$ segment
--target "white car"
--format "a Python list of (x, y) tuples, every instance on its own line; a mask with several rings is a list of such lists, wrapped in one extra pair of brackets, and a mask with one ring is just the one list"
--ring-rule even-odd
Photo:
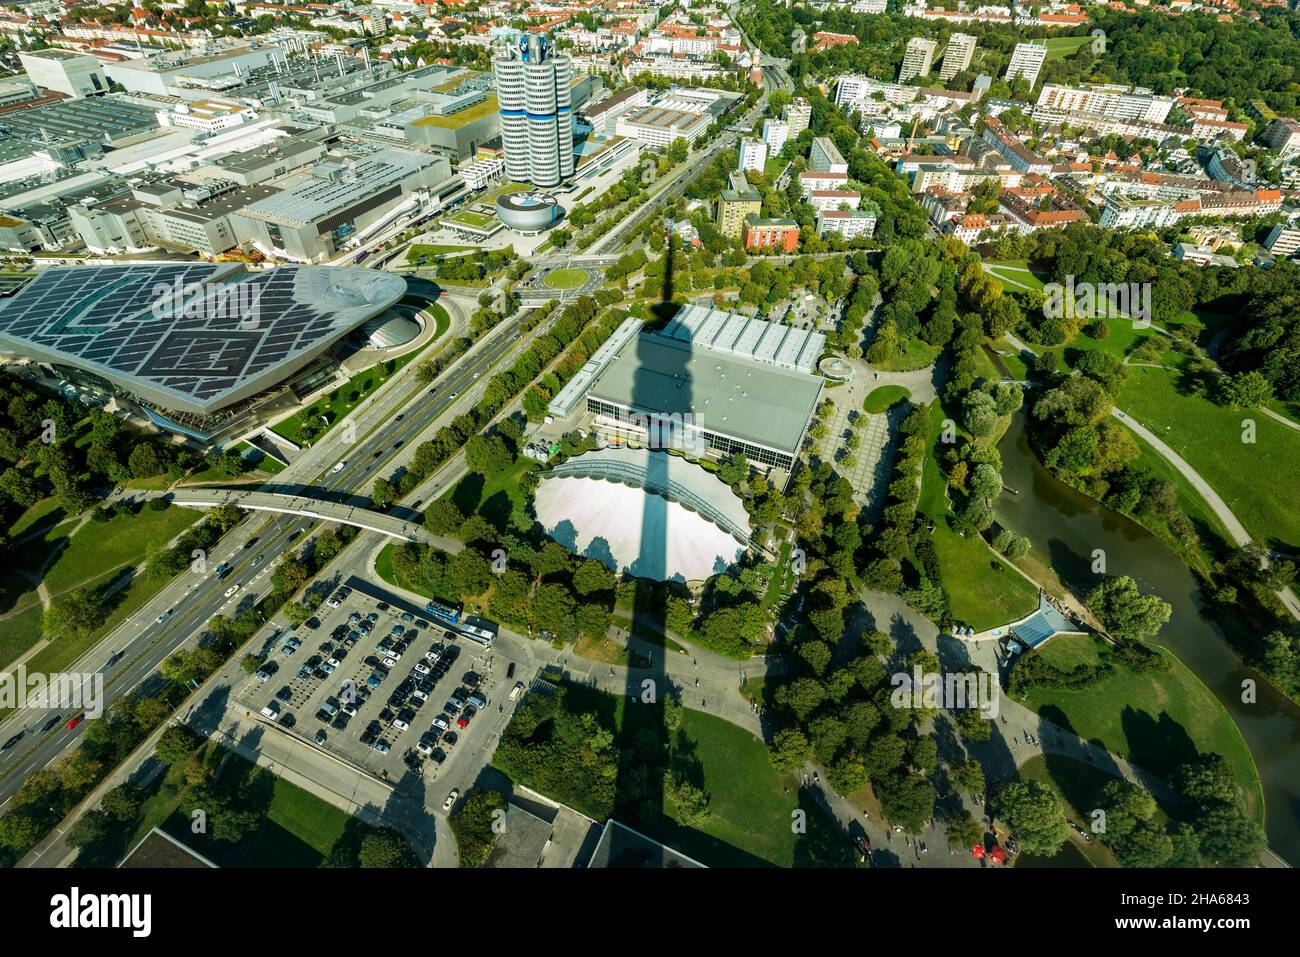
[(332, 674), (335, 670), (335, 665), (328, 662), (324, 662), (317, 667), (326, 674)]
[(383, 660), (384, 667), (390, 670), (397, 665), (397, 659), (387, 655)]
[(416, 749), (418, 752), (427, 756), (431, 755), (434, 746), (432, 742), (423, 739), (417, 744)]
[(433, 719), (432, 724), (433, 727), (446, 731), (450, 728), (450, 724), (446, 717), (439, 715)]
[(327, 664), (333, 668), (337, 669), (340, 664), (339, 660), (335, 657), (331, 657), (327, 660)]
[(266, 717), (274, 720), (279, 713), (279, 704), (273, 701), (261, 709), (261, 714)]
[(409, 723), (400, 718), (394, 718), (391, 726), (400, 732), (409, 729)]
[(343, 470), (346, 466), (347, 462), (346, 460), (340, 460), (336, 465), (332, 467), (331, 474), (336, 474)]
[(422, 661), (416, 663), (414, 670), (421, 674), (429, 674), (432, 670), (429, 665)]
[(457, 788), (453, 788), (444, 802), (443, 807), (444, 811), (449, 811), (454, 805), (459, 795), (459, 791)]
[(238, 584), (234, 584), (227, 588), (224, 593), (224, 597), (229, 598), (238, 592), (240, 586)]
[(428, 694), (418, 689), (417, 689), (412, 692), (412, 697), (417, 699), (423, 702), (428, 700)]
[(436, 663), (441, 657), (441, 652), (432, 648), (430, 651), (426, 652), (424, 657), (429, 661)]

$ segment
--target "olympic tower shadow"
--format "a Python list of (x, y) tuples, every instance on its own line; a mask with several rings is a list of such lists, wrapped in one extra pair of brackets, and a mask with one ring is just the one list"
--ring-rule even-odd
[[(637, 341), (638, 367), (634, 377), (630, 407), (631, 426), (649, 425), (643, 439), (649, 454), (641, 520), (640, 547), (632, 573), (653, 589), (662, 589), (672, 573), (668, 566), (671, 534), (668, 499), (650, 489), (667, 489), (668, 463), (665, 449), (681, 442), (682, 432), (677, 423), (691, 422), (693, 400), (689, 366), (692, 351), (688, 343), (667, 343), (663, 338), (644, 334)], [(616, 785), (616, 818), (657, 831), (665, 813), (665, 793), (672, 749), (664, 709), (665, 696), (677, 692), (668, 681), (665, 664), (666, 648), (655, 648), (648, 667), (629, 667), (624, 708), (623, 739)], [(670, 236), (665, 247), (662, 295), (648, 325), (657, 329), (671, 320), (679, 307), (673, 302), (674, 242)], [(622, 860), (644, 867), (664, 866), (664, 855), (657, 845), (647, 858), (647, 845), (624, 838), (628, 847), (611, 847), (611, 862)], [(660, 603), (643, 599), (644, 588), (639, 588), (632, 614), (632, 635), (656, 635), (661, 627), (652, 608)]]

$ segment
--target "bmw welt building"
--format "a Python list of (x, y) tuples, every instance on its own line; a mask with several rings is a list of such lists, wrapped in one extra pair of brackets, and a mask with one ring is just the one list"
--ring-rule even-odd
[(317, 266), (284, 266), (252, 272), (239, 262), (118, 265), (47, 268), (10, 298), (0, 298), (0, 353), (35, 360), (50, 375), (96, 393), (124, 400), (163, 429), (205, 441), (225, 431), (294, 378), (302, 384), (315, 369), (321, 385), (335, 372), (326, 354), (341, 338), (392, 307), (406, 294), (405, 282), (398, 276), (374, 270)]

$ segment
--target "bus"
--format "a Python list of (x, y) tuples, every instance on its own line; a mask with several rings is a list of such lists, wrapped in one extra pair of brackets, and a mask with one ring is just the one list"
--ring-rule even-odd
[(458, 628), (461, 635), (489, 649), (493, 644), (500, 628), (495, 622), (474, 616), (467, 616)]
[(426, 612), (436, 620), (445, 625), (456, 626), (460, 620), (462, 612), (462, 607), (459, 603), (453, 604), (433, 599), (426, 604)]
[(354, 259), (354, 265), (359, 264), (367, 258), (370, 254), (370, 250), (362, 250)]

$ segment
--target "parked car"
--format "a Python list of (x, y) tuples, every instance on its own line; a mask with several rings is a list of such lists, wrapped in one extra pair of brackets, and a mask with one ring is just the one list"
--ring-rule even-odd
[(514, 701), (524, 692), (524, 684), (520, 681), (515, 684), (510, 693), (509, 700)]
[(459, 789), (453, 788), (448, 795), (444, 802), (443, 807), (443, 811), (449, 811), (454, 805), (459, 796)]
[(450, 723), (446, 717), (442, 715), (437, 715), (432, 722), (432, 726), (445, 731), (450, 728)]
[(468, 725), (478, 712), (474, 707), (466, 707), (457, 721), (458, 726), (463, 729), (468, 727)]
[(317, 731), (314, 737), (315, 744), (324, 744), (327, 737), (325, 729), (322, 728)]
[(391, 750), (389, 744), (381, 738), (374, 743), (373, 748), (377, 753), (386, 754)]

